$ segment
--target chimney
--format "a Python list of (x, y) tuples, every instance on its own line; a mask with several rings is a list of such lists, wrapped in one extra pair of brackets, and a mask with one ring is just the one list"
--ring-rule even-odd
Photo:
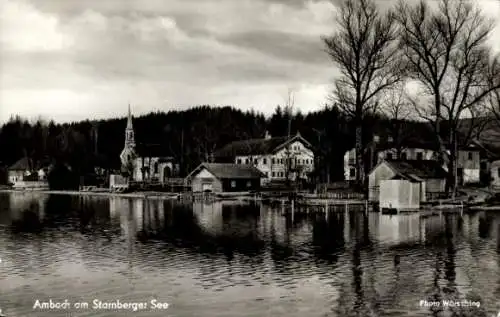
[(265, 139), (270, 139), (271, 137), (270, 133), (267, 131), (265, 133)]

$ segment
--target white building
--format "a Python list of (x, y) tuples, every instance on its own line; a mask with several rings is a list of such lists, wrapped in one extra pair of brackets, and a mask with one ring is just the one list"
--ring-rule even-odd
[[(404, 161), (409, 160), (437, 160), (437, 152), (433, 143), (417, 139), (415, 140), (409, 140), (399, 147), (399, 151), (392, 140), (381, 142), (376, 135), (373, 142), (368, 146), (364, 157), (371, 163), (368, 170), (365, 171), (367, 176), (371, 169), (384, 160), (400, 160)], [(480, 147), (473, 143), (468, 146), (459, 148), (457, 163), (457, 172), (459, 184), (471, 184), (480, 182)], [(345, 180), (350, 181), (356, 180), (356, 150), (353, 148), (344, 154), (344, 176)], [(442, 167), (446, 170), (449, 168), (445, 165)]]
[(125, 131), (125, 145), (120, 155), (123, 171), (129, 171), (130, 167), (132, 171), (131, 180), (136, 181), (146, 181), (163, 183), (169, 178), (173, 177), (177, 172), (178, 166), (175, 165), (172, 157), (167, 156), (166, 149), (154, 144), (136, 146), (135, 135), (130, 108), (129, 105), (127, 125)]
[(292, 137), (271, 137), (267, 132), (265, 138), (261, 139), (252, 139), (232, 142), (215, 153), (216, 160), (240, 164), (252, 164), (263, 173), (266, 177), (264, 181), (279, 180), (286, 180), (287, 174), (290, 180), (303, 179), (307, 179), (309, 173), (313, 171), (315, 159), (312, 145), (298, 133)]

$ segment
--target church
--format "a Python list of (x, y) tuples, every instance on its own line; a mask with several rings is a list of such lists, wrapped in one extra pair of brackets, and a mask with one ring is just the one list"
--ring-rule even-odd
[(129, 104), (128, 111), (127, 123), (125, 131), (125, 144), (120, 156), (122, 168), (122, 172), (129, 174), (130, 181), (157, 183), (166, 183), (169, 178), (175, 177), (179, 167), (174, 163), (174, 159), (166, 153), (165, 149), (158, 145), (154, 144), (142, 144), (136, 145), (135, 136), (131, 111)]

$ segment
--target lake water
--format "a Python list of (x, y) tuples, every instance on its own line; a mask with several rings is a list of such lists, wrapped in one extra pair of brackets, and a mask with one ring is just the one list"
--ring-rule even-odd
[[(7, 317), (44, 316), (322, 316), (496, 316), (500, 309), (500, 213), (453, 214), (423, 218), (416, 214), (391, 216), (343, 207), (331, 210), (327, 217), (323, 214), (295, 215), (293, 220), (282, 215), (281, 210), (255, 204), (240, 204), (228, 202), (180, 204), (176, 202), (138, 199), (13, 193), (0, 193), (0, 307)], [(48, 310), (35, 305), (37, 301), (69, 302), (74, 307)], [(136, 310), (104, 307), (118, 300), (122, 303), (137, 303)], [(446, 300), (462, 303), (461, 307), (442, 307)], [(152, 299), (170, 306), (152, 309)], [(77, 303), (88, 303), (88, 307), (74, 308)], [(102, 301), (101, 308), (94, 306), (93, 300)]]

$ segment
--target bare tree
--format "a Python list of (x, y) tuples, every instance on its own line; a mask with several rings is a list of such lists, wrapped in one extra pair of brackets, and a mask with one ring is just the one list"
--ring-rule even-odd
[[(490, 96), (489, 104), (493, 119), (494, 119), (499, 127), (500, 127), (500, 89), (495, 89), (491, 95)], [(492, 70), (493, 68), (493, 73), (496, 73), (495, 68), (500, 68), (500, 63), (498, 59), (497, 59), (493, 65)], [(494, 86), (496, 84), (493, 82), (489, 83)], [(492, 76), (489, 78), (493, 78)]]
[[(433, 10), (428, 3), (422, 0), (417, 6), (409, 6), (401, 1), (398, 7), (399, 12), (397, 16), (400, 28), (400, 47), (404, 54), (405, 68), (410, 79), (420, 84), (422, 88), (418, 93), (418, 100), (412, 100), (419, 115), (431, 123), (435, 131), (439, 159), (448, 166), (447, 188), (455, 195), (457, 184), (457, 171), (458, 137), (464, 118), (478, 118), (484, 111), (484, 100), (496, 89), (500, 87), (500, 73), (493, 68), (492, 58), (486, 42), (494, 25), (484, 17), (479, 9), (466, 0), (441, 0), (437, 9)], [(476, 122), (468, 126), (470, 132), (476, 129)], [(447, 136), (443, 135), (442, 124), (446, 124)]]
[(365, 147), (362, 136), (362, 123), (366, 114), (376, 112), (378, 104), (377, 100), (381, 92), (390, 87), (399, 81), (401, 73), (396, 70), (398, 64), (396, 43), (397, 37), (394, 14), (390, 12), (386, 14), (380, 14), (373, 0), (346, 0), (341, 6), (337, 21), (339, 31), (328, 37), (323, 37), (327, 52), (342, 74), (335, 82), (335, 89), (332, 99), (342, 111), (353, 119), (356, 130), (356, 176), (359, 184), (365, 181), (363, 154)]
[(405, 82), (402, 82), (395, 85), (384, 93), (383, 105), (381, 110), (390, 118), (389, 135), (392, 140), (392, 144), (396, 151), (396, 158), (401, 160), (401, 155), (405, 147), (405, 142), (409, 136), (408, 130), (406, 127), (405, 121), (409, 119), (413, 113), (412, 109), (412, 105), (408, 98), (405, 89)]

